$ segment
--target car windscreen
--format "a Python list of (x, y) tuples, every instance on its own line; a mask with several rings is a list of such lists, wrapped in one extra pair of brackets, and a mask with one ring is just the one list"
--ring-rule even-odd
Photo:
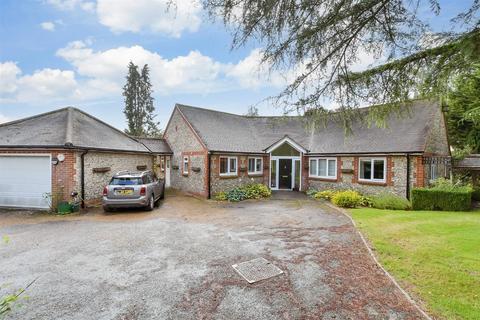
[(134, 177), (123, 178), (119, 178), (113, 177), (110, 183), (110, 185), (142, 185), (143, 183), (142, 178)]

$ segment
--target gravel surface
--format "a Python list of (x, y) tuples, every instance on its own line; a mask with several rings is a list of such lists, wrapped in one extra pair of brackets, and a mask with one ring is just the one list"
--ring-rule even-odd
[[(191, 197), (176, 195), (166, 198), (158, 209), (149, 213), (132, 211), (104, 214), (100, 209), (90, 209), (87, 213), (64, 217), (0, 210), (0, 236), (7, 235), (11, 242), (2, 245), (0, 252), (0, 284), (9, 284), (0, 294), (22, 287), (33, 279), (39, 278), (27, 292), (29, 298), (6, 319), (418, 319), (422, 317), (372, 261), (356, 232), (346, 217), (316, 201), (301, 199), (244, 202), (236, 204), (199, 200)], [(231, 265), (262, 256), (283, 270), (285, 274), (250, 285), (234, 271)]]

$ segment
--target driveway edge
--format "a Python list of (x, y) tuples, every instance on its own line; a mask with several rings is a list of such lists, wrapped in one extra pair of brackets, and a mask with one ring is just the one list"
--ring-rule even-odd
[(433, 320), (419, 305), (400, 285), (396, 280), (380, 263), (370, 247), (367, 241), (363, 235), (360, 231), (355, 222), (348, 212), (348, 211), (342, 208), (332, 205), (331, 203), (325, 202), (327, 206), (340, 212), (347, 217), (355, 228), (365, 246), (368, 250), (369, 254), (376, 264), (384, 273), (394, 284), (413, 306), (423, 315), (425, 319)]

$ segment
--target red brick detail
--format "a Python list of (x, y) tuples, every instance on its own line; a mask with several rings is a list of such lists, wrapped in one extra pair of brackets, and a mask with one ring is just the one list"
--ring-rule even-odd
[(386, 176), (387, 174), (386, 181), (388, 186), (393, 186), (394, 184), (393, 180), (394, 174), (393, 170), (394, 164), (393, 158), (390, 156), (388, 156), (387, 159), (387, 167)]
[(55, 165), (51, 164), (52, 175), (51, 179), (52, 183), (51, 187), (52, 197), (56, 197), (56, 201), (71, 201), (71, 193), (74, 191), (80, 192), (80, 190), (76, 190), (76, 155), (75, 151), (59, 149), (51, 150), (42, 149), (36, 150), (32, 149), (24, 150), (19, 149), (15, 150), (8, 149), (6, 150), (0, 150), (0, 154), (47, 154), (51, 155), (52, 159), (57, 157), (60, 153), (65, 156), (65, 160)]
[(302, 191), (308, 190), (309, 186), (309, 157), (303, 155), (302, 160)]
[(423, 158), (420, 156), (419, 155), (416, 159), (416, 172), (415, 187), (424, 187), (425, 185), (425, 166), (423, 163)]
[(263, 159), (263, 164), (262, 162), (263, 168), (263, 184), (264, 184), (269, 187), (270, 187), (269, 183), (270, 175), (270, 164), (271, 166), (270, 156), (268, 155), (262, 157)]
[(353, 172), (352, 183), (358, 183), (358, 177), (359, 171), (358, 173), (359, 165), (359, 159), (358, 157), (354, 157), (353, 160)]
[(336, 181), (338, 182), (342, 182), (342, 172), (341, 170), (343, 166), (343, 162), (341, 157), (337, 157), (337, 177)]

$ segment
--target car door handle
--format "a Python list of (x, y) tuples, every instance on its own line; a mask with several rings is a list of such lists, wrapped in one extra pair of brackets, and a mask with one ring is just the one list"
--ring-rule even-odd
[(282, 175), (282, 178), (288, 178), (288, 175)]

